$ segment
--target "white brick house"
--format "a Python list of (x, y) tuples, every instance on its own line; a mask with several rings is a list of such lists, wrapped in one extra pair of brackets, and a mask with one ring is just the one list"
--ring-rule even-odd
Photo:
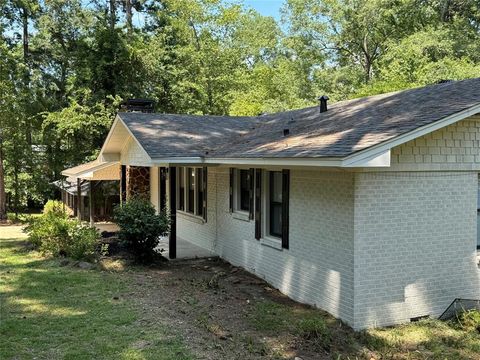
[(177, 238), (193, 243), (261, 277), (291, 298), (324, 309), (356, 329), (400, 323), (422, 316), (439, 316), (455, 298), (480, 299), (480, 271), (477, 258), (477, 219), (480, 161), (480, 78), (332, 104), (327, 112), (320, 112), (317, 107), (264, 116), (246, 118), (130, 113), (119, 113), (99, 156), (99, 161), (150, 168), (150, 199), (159, 211), (166, 205), (172, 215), (173, 227), (170, 242), (173, 257)]

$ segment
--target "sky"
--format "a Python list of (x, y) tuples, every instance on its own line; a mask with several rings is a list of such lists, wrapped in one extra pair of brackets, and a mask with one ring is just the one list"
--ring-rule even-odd
[(283, 3), (283, 0), (243, 0), (243, 2), (246, 6), (251, 7), (258, 11), (261, 14), (267, 16), (271, 16), (278, 20), (280, 19), (280, 9)]

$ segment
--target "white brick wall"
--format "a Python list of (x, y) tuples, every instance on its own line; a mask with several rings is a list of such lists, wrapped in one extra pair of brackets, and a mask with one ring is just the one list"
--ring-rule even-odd
[(241, 266), (261, 277), (295, 300), (315, 305), (323, 309), (353, 325), (353, 174), (349, 173), (292, 170), (291, 177), (290, 212), (290, 250), (280, 250), (265, 245), (255, 239), (254, 232), (254, 222), (237, 219), (229, 211), (229, 180), (228, 169), (213, 169), (209, 170), (208, 189), (208, 222), (202, 225), (180, 217), (177, 224), (178, 236), (207, 248), (211, 243), (218, 254), (235, 265)]
[(177, 236), (190, 242), (196, 245), (211, 251), (215, 251), (216, 225), (216, 174), (213, 169), (208, 168), (207, 191), (207, 222), (204, 222), (203, 219), (198, 218), (192, 219), (191, 216), (177, 212)]
[(480, 115), (476, 115), (471, 117), (396, 147), (392, 149), (391, 158), (391, 170), (465, 170), (480, 169)]
[(355, 180), (355, 239), (354, 328), (388, 325), (408, 321), (413, 317), (428, 315), (439, 316), (455, 298), (480, 298), (480, 271), (476, 264), (477, 172), (432, 172), (426, 173), (358, 173)]

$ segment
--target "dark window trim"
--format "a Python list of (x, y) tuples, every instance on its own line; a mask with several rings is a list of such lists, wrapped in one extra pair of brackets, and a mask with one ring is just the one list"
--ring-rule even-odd
[(254, 216), (255, 220), (255, 237), (258, 241), (261, 239), (262, 231), (262, 174), (262, 169), (255, 169), (255, 212)]
[(283, 205), (282, 212), (282, 247), (289, 250), (289, 202), (290, 180), (290, 170), (284, 169), (282, 172), (282, 207)]
[(281, 215), (283, 221), (283, 197), (281, 202), (271, 200), (273, 199), (274, 181), (274, 177), (275, 173), (280, 173), (277, 171), (270, 171), (269, 174), (269, 230), (269, 235), (275, 237), (282, 238), (283, 234), (282, 235), (283, 225), (282, 223), (281, 228), (282, 229), (280, 233), (275, 232), (272, 225), (273, 223), (273, 218), (274, 212), (271, 210), (275, 207), (280, 207)]
[[(237, 188), (239, 192), (238, 195), (238, 210), (247, 212), (251, 212), (251, 189), (250, 185), (251, 181), (251, 177), (250, 170), (242, 169), (237, 169), (237, 176), (238, 186)], [(242, 175), (246, 176), (245, 183), (246, 181), (245, 188), (241, 186), (243, 185), (242, 179)]]

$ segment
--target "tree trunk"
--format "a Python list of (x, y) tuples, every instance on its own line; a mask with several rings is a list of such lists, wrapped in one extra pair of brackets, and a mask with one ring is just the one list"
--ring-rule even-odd
[(7, 219), (6, 206), (6, 201), (5, 182), (4, 177), (3, 156), (3, 149), (2, 134), (0, 129), (0, 221), (3, 221)]
[(129, 34), (132, 32), (132, 0), (125, 0), (126, 2), (126, 7), (125, 5), (126, 13), (126, 18), (127, 30)]
[[(29, 43), (28, 20), (29, 15), (27, 8), (24, 6), (22, 9), (22, 14), (23, 40), (23, 53), (24, 63), (26, 68), (25, 72), (24, 81), (26, 90), (28, 91), (30, 86), (30, 75), (29, 52)], [(25, 136), (27, 144), (31, 147), (32, 143), (31, 124), (27, 109), (27, 99), (25, 99)]]
[(116, 22), (116, 7), (115, 0), (109, 0), (110, 10), (110, 27), (112, 31), (114, 30)]

